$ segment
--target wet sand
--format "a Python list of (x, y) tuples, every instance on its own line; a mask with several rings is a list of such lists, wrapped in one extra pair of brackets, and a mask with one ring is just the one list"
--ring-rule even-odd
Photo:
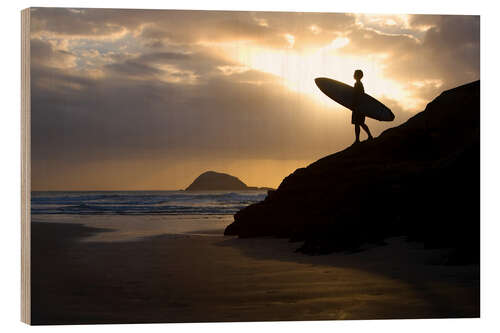
[(184, 322), (364, 319), (479, 317), (479, 265), (447, 266), (441, 264), (445, 250), (425, 250), (418, 244), (405, 242), (402, 238), (389, 239), (387, 245), (372, 247), (356, 253), (341, 253), (323, 256), (309, 256), (293, 252), (300, 244), (280, 239), (242, 239), (220, 236), (178, 235), (164, 235), (123, 242), (88, 242), (83, 239), (103, 230), (76, 225), (51, 223), (32, 223), (32, 324), (41, 324)]

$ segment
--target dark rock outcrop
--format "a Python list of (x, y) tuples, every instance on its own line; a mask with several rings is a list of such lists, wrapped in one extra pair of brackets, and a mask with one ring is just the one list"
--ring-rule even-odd
[(187, 187), (185, 191), (202, 191), (225, 190), (247, 190), (247, 185), (237, 178), (228, 174), (211, 171), (207, 171), (202, 174), (195, 179), (192, 184)]
[(479, 251), (480, 115), (480, 82), (476, 81), (444, 92), (425, 107), (425, 111), (419, 113), (400, 126), (386, 130), (376, 139), (362, 143), (321, 159), (305, 168), (298, 169), (283, 180), (278, 189), (269, 193), (264, 201), (248, 206), (235, 214), (233, 223), (226, 228), (225, 234), (243, 237), (270, 236), (288, 237), (292, 240), (305, 241), (300, 251), (311, 254), (356, 248), (365, 243), (380, 242), (386, 237), (398, 235), (407, 235), (409, 240), (424, 242), (426, 246), (455, 248), (459, 262), (478, 262)]
[(248, 191), (257, 190), (272, 190), (271, 188), (261, 187), (249, 187), (239, 179), (236, 177), (228, 174), (211, 171), (207, 171), (196, 178), (191, 185), (186, 188), (186, 191), (235, 191), (244, 190)]

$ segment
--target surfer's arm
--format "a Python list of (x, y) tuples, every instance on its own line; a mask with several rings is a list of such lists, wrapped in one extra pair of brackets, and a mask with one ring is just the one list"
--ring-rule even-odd
[(353, 107), (356, 107), (358, 104), (362, 94), (364, 93), (364, 88), (362, 84), (360, 83), (356, 83), (354, 86), (353, 103)]
[(352, 103), (353, 107), (356, 107), (358, 105), (360, 94), (361, 96), (361, 90), (358, 84), (355, 84), (354, 89), (354, 91)]
[(359, 97), (359, 93), (357, 92), (355, 92), (353, 96), (353, 100), (352, 103), (353, 107), (356, 107), (358, 105)]

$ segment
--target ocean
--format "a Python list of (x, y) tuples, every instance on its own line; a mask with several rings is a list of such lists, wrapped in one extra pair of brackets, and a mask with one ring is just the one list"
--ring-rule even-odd
[(266, 191), (221, 191), (199, 192), (173, 191), (84, 191), (80, 192), (72, 191), (33, 191), (31, 199), (31, 216), (32, 222), (47, 222), (79, 224), (102, 230), (86, 238), (85, 241), (129, 241), (135, 239), (163, 234), (177, 237), (196, 234), (208, 236), (221, 235), (225, 227), (233, 221), (233, 215), (239, 210), (253, 203), (263, 200), (266, 196)]

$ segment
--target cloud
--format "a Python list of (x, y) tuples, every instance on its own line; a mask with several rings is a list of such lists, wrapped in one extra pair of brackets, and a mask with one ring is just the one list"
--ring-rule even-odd
[[(99, 39), (102, 38), (115, 38), (123, 35), (126, 31), (125, 25), (121, 24), (119, 18), (125, 19), (125, 14), (115, 10), (105, 9), (89, 9), (75, 10), (60, 8), (38, 8), (32, 12), (31, 21), (31, 35), (37, 37), (41, 35), (56, 37), (77, 38), (82, 38), (82, 37)], [(133, 27), (135, 20), (131, 19), (126, 26)]]
[(411, 92), (414, 97), (426, 100), (437, 95), (440, 91), (475, 80), (479, 79), (479, 54), (480, 50), (479, 31), (479, 16), (459, 16), (413, 15), (408, 18), (408, 25), (413, 28), (426, 29), (419, 40), (415, 36), (407, 33), (408, 26), (401, 30), (401, 34), (389, 34), (364, 27), (350, 32), (347, 36), (350, 40), (349, 44), (340, 51), (346, 54), (366, 56), (380, 55), (384, 57), (384, 75), (402, 83), (407, 91)]
[[(136, 34), (151, 47), (161, 47), (167, 41), (171, 43), (194, 43), (202, 41), (222, 41), (247, 40), (269, 46), (280, 47), (288, 45), (286, 34), (293, 35), (297, 40), (296, 47), (316, 46), (330, 38), (332, 33), (346, 28), (354, 24), (354, 16), (349, 14), (295, 13), (274, 12), (276, 13), (256, 12), (194, 11), (178, 10), (165, 11), (159, 10), (136, 10), (90, 9), (72, 10), (60, 8), (39, 8), (32, 14), (32, 35), (37, 38), (41, 36), (77, 39), (87, 38), (100, 40), (122, 38), (128, 33)], [(322, 34), (316, 33), (310, 29), (311, 25), (321, 29)]]
[[(296, 167), (342, 148), (353, 140), (350, 112), (328, 103), (319, 103), (313, 96), (285, 88), (284, 77), (261, 71), (229, 55), (220, 45), (233, 45), (231, 52), (245, 58), (247, 49), (264, 50), (271, 56), (260, 59), (265, 68), (278, 63), (269, 63), (278, 53), (291, 60), (324, 47), (327, 50), (320, 60), (338, 59), (330, 55), (376, 59), (382, 74), (409, 92), (416, 101), (427, 102), (444, 89), (479, 78), (479, 16), (355, 16), (350, 14), (321, 14), (321, 13), (213, 12), (213, 11), (150, 11), (150, 10), (78, 9), (78, 10), (42, 8), (32, 11), (32, 162), (34, 188), (78, 187), (77, 172), (85, 173), (85, 182), (121, 186), (113, 175), (113, 167), (123, 166), (119, 174), (133, 177), (140, 170), (151, 174), (147, 180), (153, 184), (154, 177), (164, 177), (161, 182), (165, 189), (189, 181), (192, 175), (167, 174), (162, 170), (179, 170), (189, 161), (191, 171), (245, 161), (254, 173), (273, 174), (261, 184), (276, 186), (296, 162)], [(406, 112), (395, 95), (380, 98), (396, 113), (398, 123), (407, 119), (412, 113)], [(393, 124), (368, 122), (376, 134)], [(308, 70), (308, 63), (297, 62), (297, 68)], [(256, 161), (269, 161), (258, 169)], [(266, 170), (264, 165), (272, 165), (278, 169)]]
[(31, 42), (31, 53), (32, 55), (31, 60), (34, 65), (40, 65), (49, 67), (60, 68), (70, 68), (76, 66), (76, 57), (73, 53), (63, 50), (54, 50), (53, 46), (49, 43), (34, 38)]
[(157, 75), (161, 73), (161, 71), (151, 66), (146, 65), (132, 60), (128, 60), (122, 63), (114, 63), (107, 66), (107, 68), (116, 73), (120, 75), (125, 75), (135, 77), (149, 77)]

